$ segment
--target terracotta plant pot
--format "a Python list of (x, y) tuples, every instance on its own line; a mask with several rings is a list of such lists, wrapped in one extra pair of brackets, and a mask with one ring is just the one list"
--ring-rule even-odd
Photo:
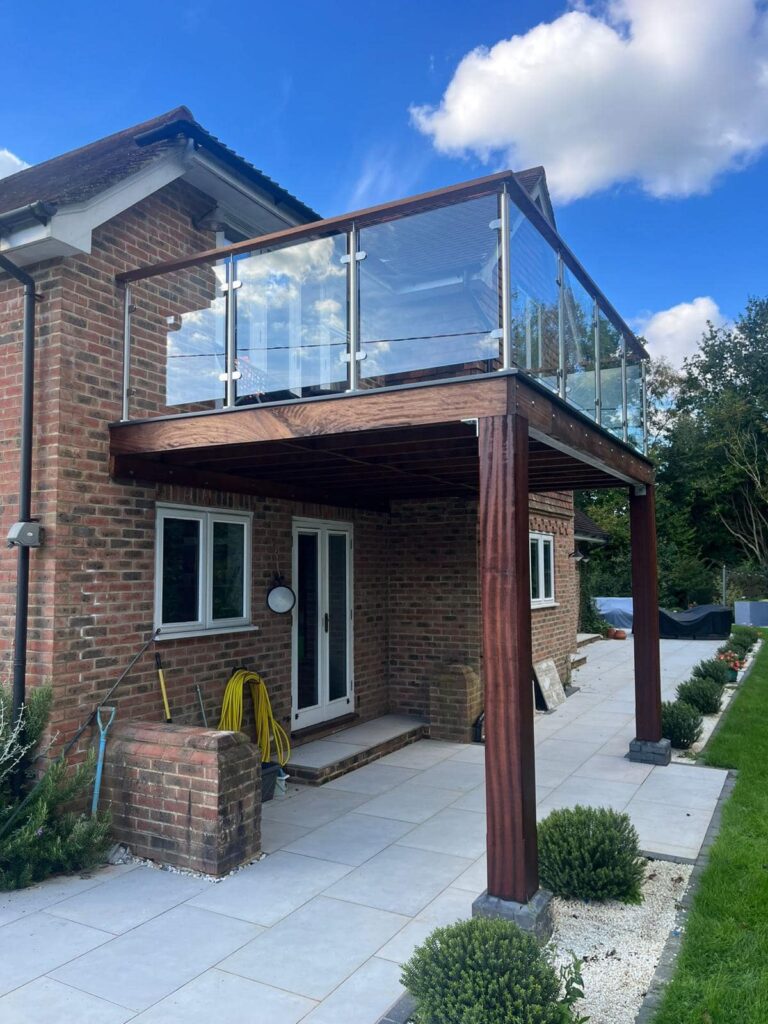
[(620, 640), (626, 640), (627, 636), (626, 631), (619, 629), (615, 629), (614, 632), (613, 639)]

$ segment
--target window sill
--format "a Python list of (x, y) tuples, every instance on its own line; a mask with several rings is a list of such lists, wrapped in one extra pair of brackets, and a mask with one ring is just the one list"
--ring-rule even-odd
[(533, 612), (539, 610), (550, 609), (560, 607), (559, 602), (553, 601), (544, 602), (533, 604), (531, 606), (531, 611)]
[(172, 630), (167, 628), (163, 631), (162, 626), (156, 637), (156, 641), (166, 641), (175, 639), (214, 636), (229, 634), (253, 632), (257, 632), (262, 628), (256, 625), (249, 624), (238, 626), (228, 626), (213, 628), (194, 628), (187, 630)]

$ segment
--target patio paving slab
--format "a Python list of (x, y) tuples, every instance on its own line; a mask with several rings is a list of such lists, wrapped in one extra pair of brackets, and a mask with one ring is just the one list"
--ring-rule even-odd
[(190, 906), (179, 906), (85, 954), (52, 973), (54, 979), (91, 994), (137, 1011), (143, 1010), (188, 982), (255, 937), (262, 929), (255, 925)]
[(295, 853), (352, 866), (360, 865), (394, 842), (401, 839), (414, 828), (413, 823), (353, 812), (309, 833), (286, 848), (286, 852)]
[(378, 909), (321, 896), (295, 912), (219, 964), (220, 969), (259, 981), (317, 1000), (325, 998), (407, 923), (407, 918)]
[(139, 865), (135, 870), (58, 903), (48, 909), (48, 913), (117, 934), (127, 931), (188, 900), (211, 886), (210, 882)]
[[(357, 809), (360, 813), (401, 820), (419, 824), (453, 802), (462, 795), (462, 791), (422, 786), (417, 778), (404, 783), (381, 795), (359, 805)], [(427, 743), (431, 741), (421, 741)]]
[(344, 982), (316, 1009), (305, 1018), (302, 1024), (377, 1024), (380, 1018), (404, 992), (400, 979), (401, 971), (399, 966), (386, 959), (372, 957)]
[(410, 916), (415, 916), (471, 864), (471, 859), (402, 846), (395, 845), (388, 848), (361, 866), (355, 869), (340, 882), (326, 890), (327, 895), (383, 910)]
[(0, 927), (29, 914), (44, 910), (68, 898), (96, 887), (111, 879), (136, 869), (135, 864), (125, 865), (105, 866), (74, 876), (54, 877), (25, 889), (18, 891), (0, 893)]
[(238, 1021), (242, 1024), (297, 1024), (317, 1005), (313, 1000), (213, 968), (205, 972), (133, 1019), (136, 1024), (211, 1024), (218, 1021)]
[(373, 796), (381, 794), (414, 777), (417, 773), (415, 769), (408, 769), (387, 764), (377, 761), (347, 774), (326, 784), (326, 788), (352, 792)]
[(67, 963), (82, 954), (110, 941), (111, 936), (108, 932), (51, 916), (44, 911), (22, 917), (0, 929), (0, 995), (8, 992)]
[(290, 914), (350, 871), (350, 866), (282, 851), (278, 852), (239, 871), (224, 883), (209, 884), (205, 892), (190, 901), (189, 906), (268, 927)]
[(366, 801), (366, 795), (352, 792), (343, 792), (323, 787), (319, 788), (307, 788), (293, 794), (287, 799), (274, 799), (265, 804), (262, 809), (262, 821), (272, 820), (307, 828), (313, 828), (321, 826), (347, 813)]
[(40, 977), (0, 998), (0, 1020), (5, 1024), (60, 1024), (71, 1021), (80, 1024), (123, 1024), (134, 1017), (133, 1011), (80, 991), (47, 977)]
[(398, 841), (397, 845), (448, 854), (474, 860), (484, 852), (486, 843), (486, 815), (476, 811), (462, 810), (454, 805), (441, 810), (427, 821), (415, 827)]

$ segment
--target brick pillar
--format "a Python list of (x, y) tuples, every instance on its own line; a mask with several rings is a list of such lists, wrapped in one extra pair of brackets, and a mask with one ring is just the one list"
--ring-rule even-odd
[(260, 853), (261, 787), (259, 750), (242, 733), (222, 732), (195, 727), (126, 721), (112, 726), (107, 743), (100, 807), (111, 810), (114, 839), (127, 844), (135, 855), (210, 874), (222, 875)]

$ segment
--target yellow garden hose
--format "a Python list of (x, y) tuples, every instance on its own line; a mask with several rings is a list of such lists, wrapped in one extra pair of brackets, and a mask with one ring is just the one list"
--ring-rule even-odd
[(236, 669), (225, 686), (221, 715), (217, 729), (224, 731), (241, 731), (243, 720), (243, 689), (247, 683), (250, 688), (255, 713), (256, 733), (256, 742), (261, 752), (262, 759), (265, 763), (271, 760), (272, 743), (274, 742), (276, 759), (282, 767), (286, 764), (290, 756), (290, 744), (287, 734), (280, 724), (275, 720), (266, 686), (263, 679), (258, 673), (244, 669)]

